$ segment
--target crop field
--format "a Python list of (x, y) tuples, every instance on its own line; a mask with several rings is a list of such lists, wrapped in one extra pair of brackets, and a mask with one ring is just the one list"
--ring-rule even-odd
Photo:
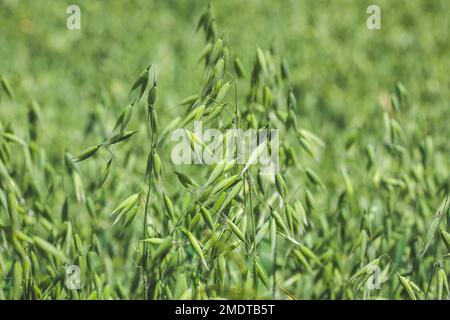
[(53, 1), (1, 0), (0, 9), (0, 300), (133, 299), (156, 300), (238, 299), (340, 299), (450, 299), (450, 41), (449, 0), (362, 1), (358, 0), (216, 1)]

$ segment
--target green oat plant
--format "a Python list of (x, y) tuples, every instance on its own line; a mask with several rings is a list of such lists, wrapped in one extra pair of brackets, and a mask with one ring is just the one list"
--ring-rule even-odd
[[(413, 299), (445, 299), (449, 297), (448, 262), (450, 255), (450, 211), (448, 162), (444, 158), (446, 149), (407, 121), (407, 113), (413, 102), (406, 87), (398, 81), (388, 99), (367, 124), (363, 123), (349, 135), (326, 142), (309, 130), (301, 115), (298, 91), (290, 85), (292, 70), (274, 45), (267, 49), (256, 48), (250, 69), (233, 52), (227, 35), (219, 32), (212, 4), (208, 6), (197, 23), (197, 30), (204, 35), (205, 45), (198, 53), (204, 76), (196, 82), (199, 90), (173, 107), (162, 103), (157, 64), (148, 64), (130, 87), (130, 93), (115, 123), (107, 129), (108, 119), (115, 111), (92, 113), (85, 132), (98, 141), (83, 151), (65, 150), (57, 163), (50, 160), (42, 138), (43, 117), (40, 105), (32, 99), (27, 105), (28, 134), (23, 137), (11, 122), (0, 120), (0, 299)], [(171, 162), (171, 133), (182, 127), (192, 151), (209, 151), (210, 146), (197, 135), (193, 126), (197, 120), (209, 128), (218, 128), (223, 133), (219, 142), (227, 144), (226, 129), (280, 129), (279, 169), (271, 175), (263, 175), (261, 165), (247, 165), (228, 158), (213, 164), (176, 165)], [(1, 77), (3, 102), (21, 99), (5, 75)], [(79, 266), (80, 288), (68, 287), (68, 266)], [(168, 108), (176, 108), (179, 115), (166, 123), (160, 120)], [(331, 149), (338, 153), (328, 164)], [(233, 149), (237, 157), (237, 142), (233, 141)], [(258, 157), (259, 148), (249, 157)]]
[[(137, 270), (141, 273), (139, 284), (144, 298), (163, 299), (180, 298), (241, 297), (259, 298), (262, 291), (274, 298), (280, 293), (276, 280), (277, 242), (289, 247), (288, 255), (304, 257), (302, 261), (321, 262), (312, 251), (295, 239), (300, 226), (299, 217), (290, 203), (286, 184), (281, 172), (273, 176), (271, 181), (267, 181), (257, 168), (237, 164), (235, 160), (223, 160), (209, 168), (205, 165), (206, 176), (201, 184), (188, 174), (174, 170), (165, 170), (157, 151), (160, 145), (165, 144), (171, 128), (185, 128), (195, 121), (202, 121), (207, 124), (218, 125), (218, 119), (226, 119), (220, 129), (237, 128), (260, 128), (272, 125), (271, 114), (275, 110), (275, 121), (286, 123), (286, 132), (293, 131), (297, 137), (299, 146), (312, 155), (314, 146), (323, 144), (318, 137), (298, 126), (295, 113), (296, 99), (287, 85), (288, 69), (286, 61), (277, 59), (273, 52), (264, 52), (258, 47), (250, 80), (250, 89), (240, 109), (238, 105), (238, 79), (244, 77), (244, 69), (238, 57), (231, 55), (223, 36), (218, 36), (211, 4), (199, 20), (197, 29), (205, 33), (206, 44), (199, 59), (204, 62), (205, 74), (200, 93), (187, 98), (180, 104), (187, 107), (186, 114), (173, 120), (164, 132), (159, 132), (157, 116), (157, 82), (153, 74), (153, 83), (147, 94), (146, 113), (149, 150), (143, 184), (137, 186), (138, 190), (119, 204), (111, 213), (114, 218), (113, 225), (120, 224), (122, 229), (126, 229), (139, 213), (141, 202), (143, 209), (141, 245), (136, 249)], [(90, 147), (72, 160), (78, 162), (93, 157), (99, 148), (121, 141), (128, 140), (127, 126), (149, 83), (151, 65), (143, 71), (130, 89), (137, 92), (133, 102), (125, 108), (114, 126), (113, 135), (102, 144)], [(164, 181), (168, 174), (175, 175), (187, 192), (169, 196)], [(270, 244), (271, 258), (266, 267), (261, 263), (259, 246), (265, 243)], [(284, 144), (282, 148), (282, 157), (287, 167), (295, 165), (293, 151)], [(205, 148), (205, 143), (193, 132), (186, 129), (187, 137), (194, 152), (196, 145)], [(323, 187), (316, 173), (311, 168), (304, 168), (313, 186)], [(227, 102), (225, 98), (234, 85), (235, 102)], [(183, 202), (175, 206), (170, 198), (182, 198)], [(299, 201), (296, 206), (308, 214)], [(270, 279), (265, 269), (273, 269)], [(235, 260), (233, 264), (225, 264), (226, 260)], [(106, 165), (109, 171), (112, 159)]]

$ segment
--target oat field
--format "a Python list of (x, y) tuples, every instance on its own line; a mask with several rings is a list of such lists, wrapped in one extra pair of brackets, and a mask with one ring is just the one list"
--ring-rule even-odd
[[(305, 1), (158, 1), (61, 1), (1, 0), (0, 11), (0, 299), (187, 299), (449, 299), (450, 251), (450, 41), (449, 0)], [(380, 28), (370, 28), (371, 4), (380, 10)]]

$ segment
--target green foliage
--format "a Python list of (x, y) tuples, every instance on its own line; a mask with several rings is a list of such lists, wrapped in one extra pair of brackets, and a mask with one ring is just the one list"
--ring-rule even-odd
[[(291, 1), (284, 3), (253, 1), (216, 1), (205, 9), (202, 1), (148, 1), (110, 2), (80, 1), (82, 30), (65, 29), (65, 4), (7, 0), (0, 4), (0, 26), (7, 31), (0, 39), (0, 213), (0, 299), (200, 299), (215, 298), (332, 299), (445, 299), (450, 295), (448, 282), (450, 235), (450, 180), (449, 78), (449, 1), (381, 1), (383, 30), (367, 30), (364, 5), (355, 0), (343, 2)], [(227, 160), (217, 164), (175, 165), (171, 160), (171, 132), (184, 127), (192, 150), (209, 147), (194, 133), (193, 121), (201, 121), (211, 129), (280, 128), (280, 170), (275, 176), (262, 175), (259, 165), (243, 165)], [(68, 287), (67, 266), (79, 266), (81, 291)], [(377, 289), (366, 285), (379, 279)]]

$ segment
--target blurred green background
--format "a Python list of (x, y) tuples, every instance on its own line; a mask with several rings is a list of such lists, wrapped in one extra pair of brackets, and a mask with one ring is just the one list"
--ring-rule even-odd
[[(267, 49), (271, 44), (289, 61), (292, 75), (291, 82), (299, 100), (300, 120), (305, 128), (318, 128), (318, 134), (333, 144), (333, 139), (363, 125), (377, 127), (373, 120), (381, 103), (392, 90), (395, 82), (400, 81), (409, 89), (413, 103), (408, 114), (423, 132), (438, 132), (445, 139), (449, 132), (445, 121), (436, 121), (450, 116), (448, 105), (450, 86), (450, 47), (448, 39), (450, 3), (446, 0), (420, 1), (324, 1), (230, 1), (213, 1), (220, 30), (225, 30), (232, 51), (240, 57), (249, 74), (256, 46)], [(180, 114), (175, 104), (197, 90), (196, 80), (200, 77), (202, 69), (196, 62), (203, 45), (202, 37), (194, 31), (200, 13), (207, 4), (203, 1), (34, 1), (2, 0), (0, 4), (0, 73), (8, 77), (19, 98), (14, 102), (3, 102), (0, 114), (2, 118), (23, 117), (26, 109), (21, 107), (30, 98), (36, 99), (42, 107), (45, 121), (44, 143), (81, 149), (86, 146), (81, 130), (86, 124), (88, 116), (106, 92), (109, 99), (106, 106), (111, 119), (115, 119), (126, 100), (130, 85), (149, 61), (157, 65), (160, 89), (161, 107), (167, 117)], [(81, 7), (81, 30), (67, 30), (66, 25), (66, 8), (73, 3)], [(368, 30), (366, 26), (368, 4), (378, 4), (381, 8), (382, 30)]]

